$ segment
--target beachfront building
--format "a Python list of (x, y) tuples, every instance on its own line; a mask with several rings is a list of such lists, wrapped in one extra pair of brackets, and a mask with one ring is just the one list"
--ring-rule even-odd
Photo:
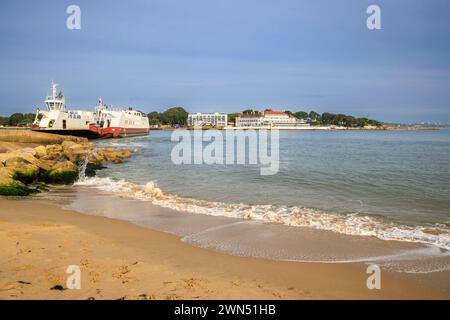
[(258, 113), (253, 113), (249, 114), (243, 114), (235, 118), (235, 126), (238, 127), (259, 127), (264, 126), (264, 123), (262, 114)]
[(257, 127), (284, 128), (297, 128), (308, 127), (311, 125), (303, 119), (297, 119), (292, 115), (284, 112), (278, 111), (274, 111), (270, 109), (260, 113), (244, 114), (236, 118), (235, 127)]
[(228, 123), (228, 119), (227, 114), (223, 113), (219, 113), (217, 112), (215, 113), (193, 113), (188, 115), (188, 117), (187, 122), (188, 126), (198, 126), (225, 127)]

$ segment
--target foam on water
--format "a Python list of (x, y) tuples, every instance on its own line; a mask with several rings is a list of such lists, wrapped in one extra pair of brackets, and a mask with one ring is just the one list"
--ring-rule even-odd
[(124, 197), (147, 201), (157, 205), (179, 211), (216, 216), (221, 216), (274, 223), (297, 227), (309, 227), (321, 230), (331, 231), (347, 235), (362, 236), (372, 236), (384, 240), (392, 240), (432, 245), (445, 250), (450, 250), (450, 230), (445, 225), (421, 226), (410, 226), (397, 224), (373, 217), (356, 214), (341, 214), (325, 212), (309, 208), (267, 205), (231, 204), (194, 199), (165, 193), (152, 182), (141, 185), (122, 180), (117, 180), (110, 178), (93, 177), (80, 179), (75, 185), (92, 187)]

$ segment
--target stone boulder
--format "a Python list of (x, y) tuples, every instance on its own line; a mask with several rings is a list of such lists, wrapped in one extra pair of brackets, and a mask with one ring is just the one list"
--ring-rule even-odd
[(12, 178), (21, 182), (28, 184), (33, 182), (37, 179), (40, 172), (40, 171), (39, 167), (34, 164), (27, 163), (23, 162), (16, 164), (12, 169), (13, 169), (13, 173)]
[(131, 149), (123, 149), (103, 148), (99, 148), (101, 149), (97, 149), (97, 154), (102, 157), (103, 157), (104, 161), (110, 161), (114, 163), (121, 163), (126, 159), (130, 158), (133, 152)]
[(35, 152), (35, 157), (38, 158), (42, 158), (46, 156), (47, 154), (47, 150), (45, 146), (39, 146), (35, 148), (36, 154)]
[(67, 159), (73, 162), (78, 163), (84, 162), (88, 156), (90, 159), (90, 155), (94, 152), (93, 151), (94, 148), (92, 143), (75, 143), (71, 142), (73, 143), (68, 144), (70, 143), (63, 144), (63, 152)]
[(17, 157), (18, 153), (16, 152), (8, 152), (4, 153), (0, 153), (0, 162), (4, 164), (8, 159)]
[(107, 161), (102, 153), (97, 152), (97, 150), (96, 150), (89, 152), (88, 160), (88, 164), (101, 168), (103, 168)]
[(26, 152), (19, 152), (18, 157), (23, 159), (26, 162), (33, 164), (37, 161), (37, 158), (32, 154), (34, 153)]
[(35, 148), (31, 148), (27, 147), (28, 148), (24, 148), (20, 150), (20, 154), (21, 153), (31, 154), (32, 156), (36, 156), (36, 152)]
[(17, 156), (14, 156), (7, 159), (6, 159), (4, 163), (5, 167), (10, 167), (12, 168), (18, 165), (19, 164), (26, 163), (30, 163), (21, 157)]
[(66, 141), (62, 142), (61, 146), (63, 150), (65, 150), (71, 147), (72, 146), (77, 144), (77, 142), (71, 141)]
[(38, 159), (38, 160), (35, 164), (39, 169), (45, 172), (48, 171), (50, 171), (53, 166), (58, 162), (54, 160), (50, 160)]
[(74, 182), (78, 177), (79, 171), (78, 166), (67, 160), (63, 160), (65, 161), (60, 161), (55, 163), (46, 174), (46, 179), (45, 177), (46, 182), (52, 183), (63, 184), (70, 184)]
[(23, 183), (19, 181), (13, 180), (13, 173), (14, 173), (12, 168), (4, 167), (0, 167), (0, 194), (10, 196), (26, 196), (36, 191), (36, 190), (28, 187)]
[(24, 149), (19, 152), (14, 152), (12, 157), (7, 158), (4, 164), (4, 166), (10, 169), (12, 173), (12, 178), (21, 182), (27, 184), (31, 183), (37, 179), (40, 171), (39, 167), (34, 164), (38, 161), (33, 155), (35, 153), (28, 150)]
[(0, 159), (5, 165), (6, 166), (13, 166), (17, 163), (25, 162), (28, 163), (34, 163), (38, 160), (30, 153), (26, 152), (17, 151), (15, 152), (1, 154)]
[(47, 145), (46, 148), (46, 155), (42, 157), (42, 159), (47, 160), (62, 160), (65, 158), (63, 153), (63, 149), (61, 145), (57, 144), (53, 144), (55, 145)]

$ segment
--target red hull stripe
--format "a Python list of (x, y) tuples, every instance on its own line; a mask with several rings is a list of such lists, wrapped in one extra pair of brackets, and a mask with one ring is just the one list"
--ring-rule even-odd
[(51, 133), (52, 132), (60, 134), (67, 134), (91, 138), (119, 138), (131, 136), (145, 135), (149, 135), (149, 128), (125, 128), (115, 127), (103, 128), (99, 128), (94, 125), (90, 125), (89, 129), (83, 130), (51, 129), (41, 128), (37, 126), (32, 126), (32, 130), (35, 131), (47, 132)]
[(127, 128), (111, 127), (109, 128), (105, 128), (97, 129), (100, 137), (112, 137), (116, 138), (119, 137), (123, 137), (135, 135), (146, 135), (150, 132), (148, 128)]

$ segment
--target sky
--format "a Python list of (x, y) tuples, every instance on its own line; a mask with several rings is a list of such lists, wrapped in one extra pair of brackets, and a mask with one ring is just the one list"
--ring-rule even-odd
[[(105, 103), (116, 106), (135, 107), (147, 112), (164, 110), (172, 106), (183, 106), (188, 112), (237, 112), (248, 108), (343, 113), (390, 122), (433, 122), (450, 123), (450, 2), (446, 0), (221, 0), (130, 0), (126, 1), (94, 0), (49, 1), (1, 0), (0, 5), (0, 115), (8, 115), (14, 112), (34, 112), (42, 103), (53, 79), (65, 94), (67, 108), (92, 109), (101, 96)], [(381, 30), (368, 30), (366, 7), (376, 3), (381, 9)], [(81, 8), (81, 30), (70, 30), (66, 27), (67, 7), (74, 4)]]

